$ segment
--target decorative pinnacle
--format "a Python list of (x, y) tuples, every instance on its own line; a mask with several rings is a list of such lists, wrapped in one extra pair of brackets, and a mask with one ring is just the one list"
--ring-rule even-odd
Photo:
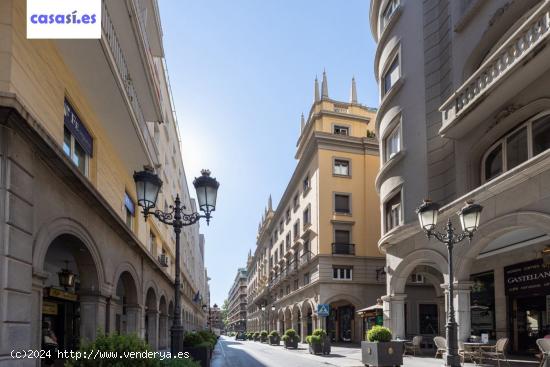
[(211, 171), (208, 169), (202, 169), (201, 172), (202, 175), (205, 176), (209, 176), (211, 175)]

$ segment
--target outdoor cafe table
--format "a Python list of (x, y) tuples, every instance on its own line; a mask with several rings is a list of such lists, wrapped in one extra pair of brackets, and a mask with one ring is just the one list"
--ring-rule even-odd
[(478, 342), (463, 342), (464, 347), (465, 349), (467, 348), (473, 351), (478, 354), (479, 360), (479, 364), (482, 364), (483, 358), (483, 354), (482, 354), (484, 346), (485, 347), (490, 347), (494, 346), (494, 344)]

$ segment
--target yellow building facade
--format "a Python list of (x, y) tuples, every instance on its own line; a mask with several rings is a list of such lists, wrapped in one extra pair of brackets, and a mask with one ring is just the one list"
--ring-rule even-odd
[[(306, 119), (302, 116), (301, 133), (297, 142), (297, 166), (277, 207), (273, 208), (270, 200), (259, 225), (256, 249), (248, 261), (249, 280), (248, 297), (248, 329), (254, 331), (296, 329), (302, 340), (317, 327), (324, 327), (335, 342), (359, 342), (366, 326), (356, 314), (357, 310), (375, 304), (384, 291), (383, 267), (385, 262), (378, 250), (377, 243), (380, 236), (380, 217), (379, 200), (374, 187), (375, 178), (379, 168), (379, 153), (373, 125), (376, 111), (358, 103), (355, 83), (352, 79), (350, 102), (341, 102), (329, 98), (327, 77), (324, 73), (320, 91), (316, 79), (314, 102)], [(330, 314), (327, 318), (317, 317), (318, 304), (330, 304)]]
[[(166, 348), (169, 344), (169, 332), (174, 307), (173, 290), (175, 257), (173, 229), (150, 217), (146, 223), (137, 205), (133, 173), (146, 166), (153, 167), (164, 183), (156, 206), (165, 211), (179, 193), (183, 205), (195, 210), (195, 204), (189, 193), (179, 145), (179, 136), (162, 46), (162, 34), (157, 1), (102, 1), (102, 38), (98, 40), (30, 40), (26, 38), (26, 1), (4, 0), (0, 4), (0, 162), (0, 234), (0, 298), (6, 307), (0, 314), (0, 366), (11, 365), (10, 349), (40, 349), (44, 325), (48, 324), (57, 336), (62, 350), (75, 349), (82, 339), (93, 340), (98, 330), (137, 333), (155, 348)], [(206, 327), (206, 314), (197, 300), (208, 293), (204, 264), (204, 239), (196, 225), (182, 231), (183, 278), (182, 317), (186, 330)], [(77, 279), (72, 286), (63, 286), (58, 276), (65, 269)], [(20, 365), (35, 365), (29, 359)]]

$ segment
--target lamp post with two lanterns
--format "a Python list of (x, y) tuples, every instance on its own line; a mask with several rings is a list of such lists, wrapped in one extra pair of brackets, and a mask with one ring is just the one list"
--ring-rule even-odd
[(201, 170), (201, 176), (194, 179), (193, 184), (196, 190), (199, 209), (205, 214), (200, 214), (197, 212), (190, 213), (186, 212), (187, 208), (181, 204), (179, 195), (176, 196), (174, 205), (170, 206), (171, 211), (165, 212), (155, 208), (159, 192), (163, 184), (161, 179), (154, 173), (152, 169), (146, 169), (142, 171), (134, 173), (134, 179), (136, 186), (138, 205), (142, 207), (145, 220), (151, 215), (155, 216), (161, 222), (173, 227), (176, 236), (175, 263), (175, 270), (174, 291), (175, 295), (174, 320), (171, 329), (171, 355), (177, 355), (182, 351), (184, 330), (182, 325), (181, 314), (180, 289), (181, 288), (180, 271), (180, 234), (183, 227), (191, 225), (197, 222), (202, 218), (206, 218), (207, 225), (212, 217), (211, 213), (215, 210), (216, 206), (217, 193), (219, 185), (218, 181), (214, 178), (210, 176), (210, 170)]
[(421, 206), (416, 210), (421, 227), (424, 231), (429, 239), (433, 237), (446, 245), (448, 252), (448, 276), (449, 282), (448, 287), (447, 310), (446, 336), (447, 342), (446, 366), (460, 367), (460, 357), (458, 353), (457, 325), (455, 315), (454, 296), (453, 251), (454, 245), (466, 239), (471, 240), (474, 233), (479, 227), (482, 206), (469, 201), (466, 206), (458, 213), (463, 232), (456, 233), (450, 218), (448, 219), (445, 230), (443, 233), (436, 230), (437, 219), (440, 207), (437, 203), (425, 200)]
[[(269, 328), (269, 324), (270, 318), (269, 310), (267, 307), (267, 303), (261, 306), (261, 310), (264, 314), (267, 309), (266, 325), (265, 323), (266, 327), (264, 330), (268, 331), (268, 333), (270, 332)], [(274, 312), (275, 310), (275, 306), (273, 303), (271, 306), (271, 311)]]

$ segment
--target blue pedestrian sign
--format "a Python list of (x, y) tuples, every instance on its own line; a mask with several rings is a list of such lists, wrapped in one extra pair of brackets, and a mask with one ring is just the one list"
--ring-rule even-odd
[(319, 317), (328, 317), (330, 313), (330, 305), (328, 304), (318, 304), (318, 307), (317, 312)]

